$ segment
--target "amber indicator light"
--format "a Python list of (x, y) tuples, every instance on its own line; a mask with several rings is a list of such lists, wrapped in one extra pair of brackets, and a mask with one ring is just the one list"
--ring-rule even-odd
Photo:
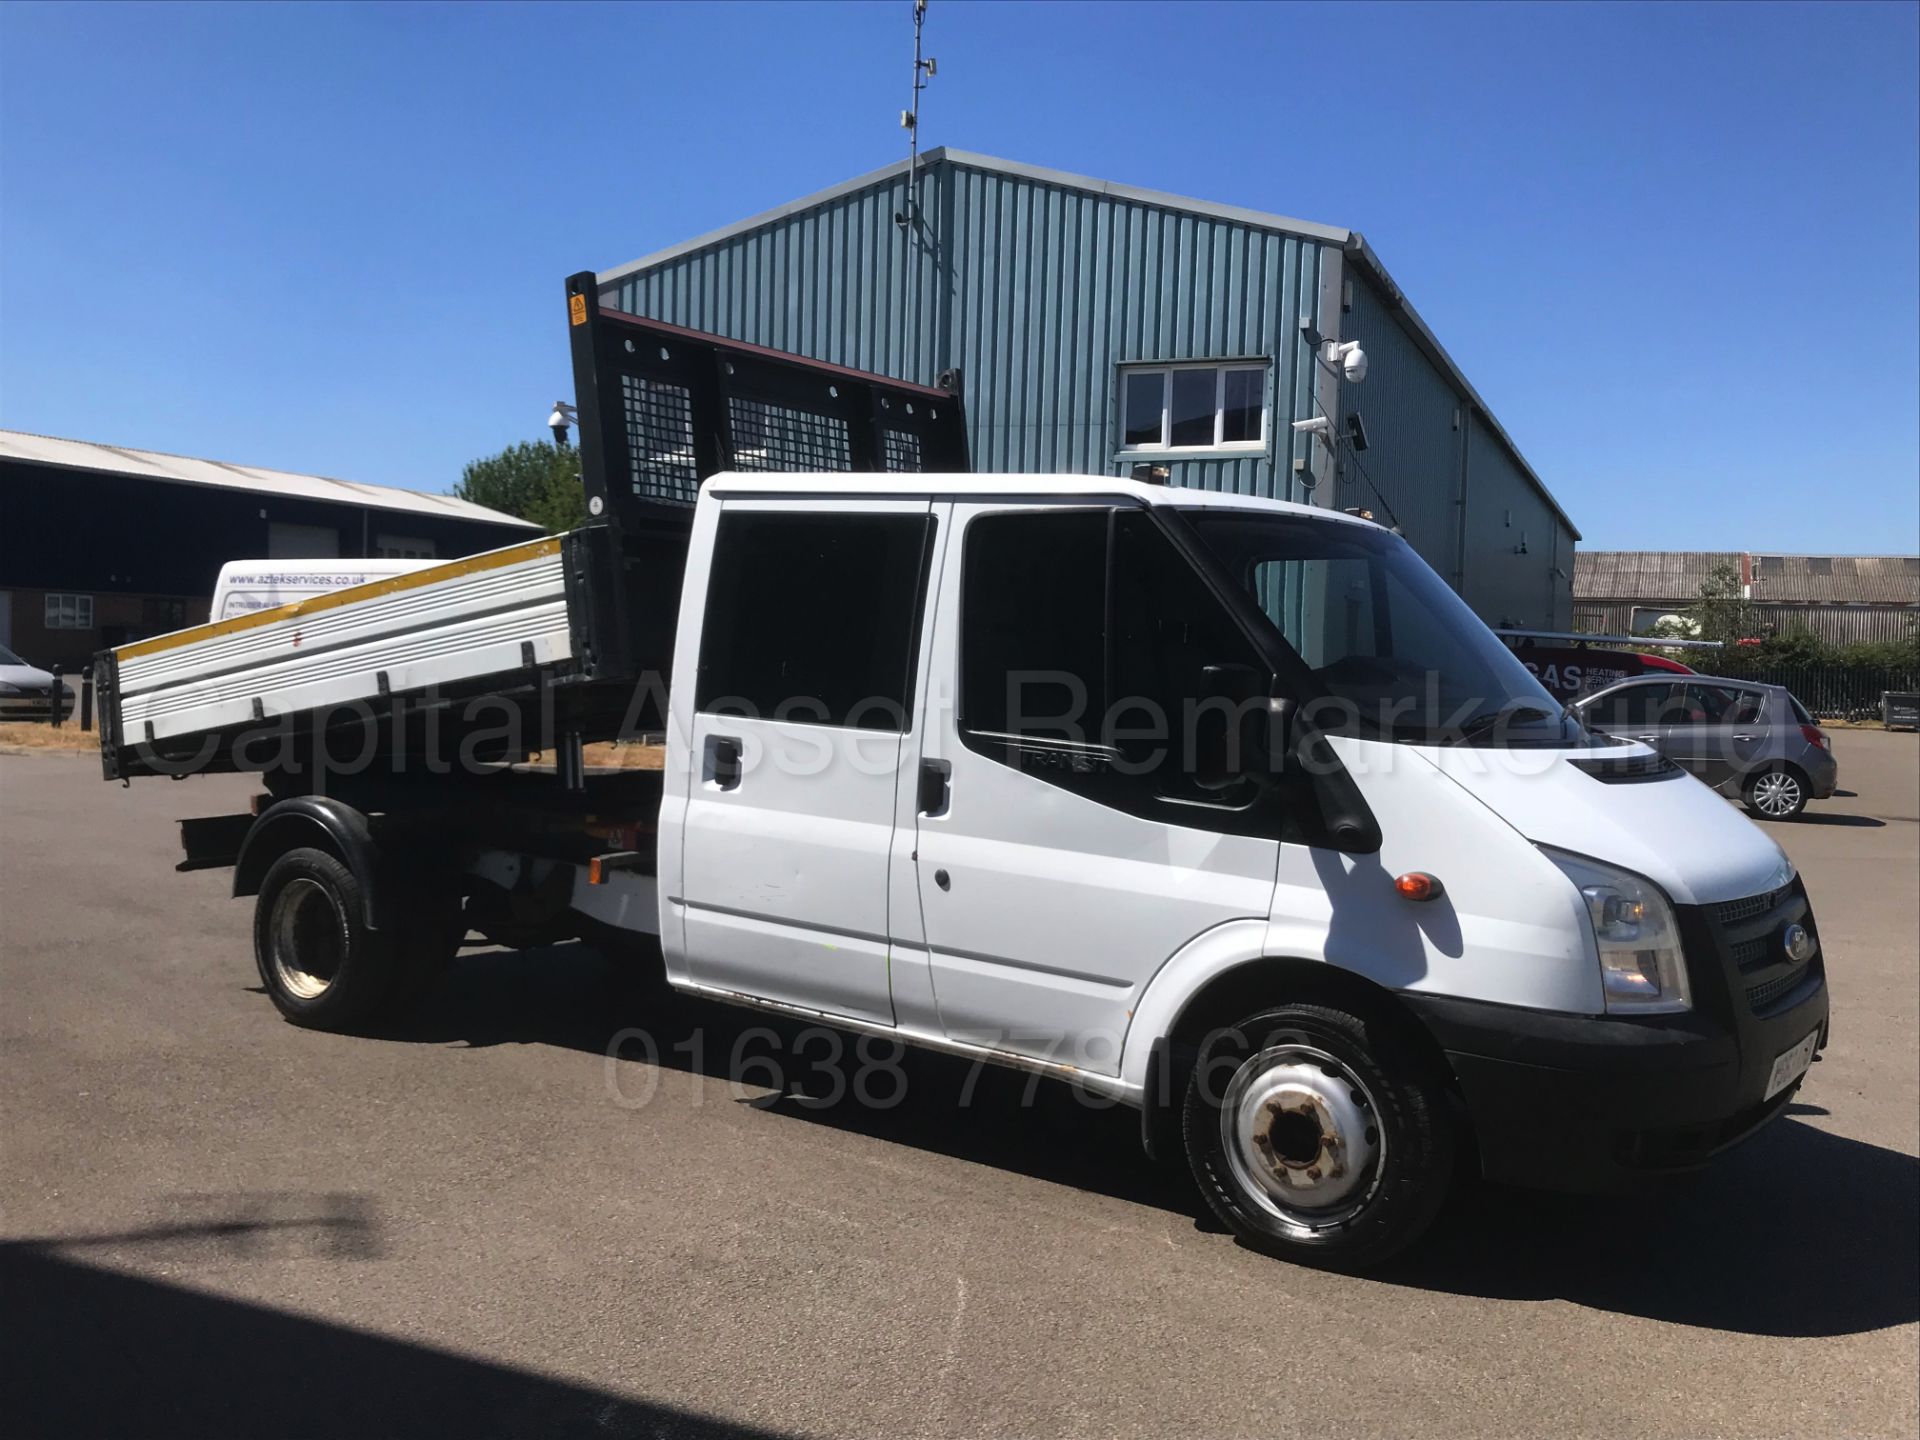
[(1438, 897), (1444, 892), (1441, 884), (1433, 875), (1423, 872), (1409, 872), (1395, 877), (1394, 887), (1402, 897), (1416, 901), (1428, 901)]

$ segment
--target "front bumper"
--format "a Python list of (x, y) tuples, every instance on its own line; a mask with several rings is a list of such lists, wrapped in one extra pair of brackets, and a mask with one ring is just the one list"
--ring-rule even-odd
[[(54, 717), (55, 699), (51, 692), (26, 692), (12, 695), (0, 695), (0, 720), (49, 720)], [(60, 713), (63, 718), (72, 711), (72, 703), (63, 696)]]
[(1765, 1092), (1776, 1057), (1817, 1031), (1816, 1050), (1826, 1048), (1829, 1007), (1822, 955), (1798, 966), (1785, 958), (1780, 936), (1790, 922), (1815, 927), (1798, 880), (1772, 895), (1718, 906), (1677, 907), (1696, 1008), (1686, 1014), (1632, 1019), (1554, 1014), (1444, 997), (1402, 995), (1443, 1048), (1464, 1096), (1487, 1178), (1557, 1190), (1604, 1192), (1638, 1189), (1659, 1175), (1696, 1167), (1755, 1132), (1785, 1109), (1802, 1082), (1798, 1079), (1770, 1097)]

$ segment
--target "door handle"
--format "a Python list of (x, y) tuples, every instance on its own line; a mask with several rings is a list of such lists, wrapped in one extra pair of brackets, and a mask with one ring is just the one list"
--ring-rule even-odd
[(704, 748), (703, 779), (721, 790), (730, 791), (739, 787), (742, 769), (741, 763), (742, 749), (740, 740), (735, 737), (708, 735)]
[(950, 762), (937, 759), (922, 759), (918, 783), (917, 807), (921, 816), (936, 817), (946, 814), (950, 800)]
[(1760, 738), (1756, 735), (1751, 733), (1740, 733), (1736, 732), (1732, 737), (1737, 742), (1752, 742)]
[(1655, 742), (1660, 738), (1658, 732), (1638, 734), (1630, 737), (1638, 741), (1651, 744)]

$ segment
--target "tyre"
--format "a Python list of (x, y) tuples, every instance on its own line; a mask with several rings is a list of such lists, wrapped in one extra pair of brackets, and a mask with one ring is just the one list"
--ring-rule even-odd
[(395, 927), (376, 931), (365, 925), (364, 887), (350, 869), (335, 856), (315, 848), (297, 848), (278, 858), (264, 876), (256, 903), (254, 933), (256, 961), (261, 980), (274, 1004), (288, 1020), (311, 1029), (353, 1030), (403, 1011), (431, 986), (453, 954), (464, 931), (455, 931), (459, 913), (428, 895), (406, 909)]
[(1206, 1038), (1189, 1079), (1183, 1106), (1184, 1145), (1199, 1188), (1220, 1220), (1250, 1247), (1293, 1261), (1327, 1268), (1357, 1269), (1380, 1263), (1412, 1243), (1427, 1229), (1443, 1203), (1453, 1175), (1454, 1137), (1444, 1079), (1397, 1027), (1377, 1017), (1323, 1005), (1293, 1004), (1257, 1012)]
[(1743, 802), (1750, 813), (1756, 817), (1771, 820), (1789, 820), (1797, 818), (1804, 810), (1809, 796), (1808, 783), (1805, 777), (1790, 766), (1779, 766), (1774, 768), (1758, 771), (1748, 778), (1743, 789)]

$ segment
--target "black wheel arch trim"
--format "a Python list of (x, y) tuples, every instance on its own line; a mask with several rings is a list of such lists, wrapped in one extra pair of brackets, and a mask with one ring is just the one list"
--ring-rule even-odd
[(334, 854), (350, 869), (362, 890), (365, 925), (374, 930), (386, 928), (384, 867), (366, 815), (340, 800), (323, 796), (296, 796), (275, 803), (258, 817), (244, 839), (235, 863), (232, 893), (236, 898), (257, 895), (269, 869), (285, 852), (310, 844)]

